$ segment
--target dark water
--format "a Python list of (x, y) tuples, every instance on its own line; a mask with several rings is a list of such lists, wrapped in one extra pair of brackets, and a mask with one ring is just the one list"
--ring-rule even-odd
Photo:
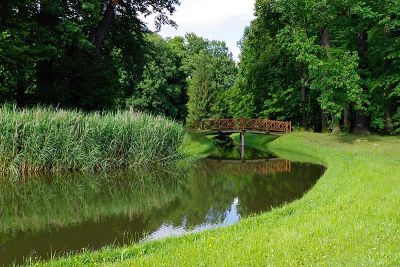
[(97, 249), (109, 245), (122, 245), (141, 241), (152, 240), (234, 224), (242, 218), (253, 214), (267, 211), (274, 207), (299, 198), (311, 188), (324, 171), (324, 167), (318, 165), (294, 163), (280, 159), (261, 160), (270, 156), (259, 152), (247, 150), (246, 153), (256, 160), (240, 161), (235, 159), (235, 151), (230, 151), (228, 156), (217, 150), (212, 159), (206, 159), (190, 169), (183, 171), (162, 171), (149, 174), (116, 174), (112, 176), (85, 176), (73, 175), (30, 180), (25, 182), (0, 184), (0, 265), (8, 265), (12, 263), (23, 263), (26, 257), (49, 258), (52, 254), (59, 255), (63, 253), (78, 252), (84, 249)]

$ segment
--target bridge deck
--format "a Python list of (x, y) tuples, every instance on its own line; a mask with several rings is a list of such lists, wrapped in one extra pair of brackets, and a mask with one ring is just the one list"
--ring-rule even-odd
[(292, 131), (292, 127), (291, 122), (270, 120), (268, 119), (219, 119), (215, 120), (203, 120), (195, 122), (195, 129), (201, 132), (206, 134), (219, 133), (233, 133), (246, 131), (247, 132), (275, 134), (279, 134), (288, 133)]

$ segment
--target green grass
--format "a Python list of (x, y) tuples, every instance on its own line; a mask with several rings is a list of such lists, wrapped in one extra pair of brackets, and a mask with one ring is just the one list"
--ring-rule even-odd
[[(267, 151), (267, 147), (270, 142), (277, 138), (276, 136), (262, 134), (246, 133), (245, 134), (245, 146), (258, 149), (258, 150)], [(232, 137), (236, 145), (240, 145), (240, 134), (233, 134)]]
[(146, 243), (123, 248), (110, 248), (97, 252), (90, 252), (79, 255), (38, 264), (48, 266), (83, 266), (95, 264), (121, 266), (244, 266), (296, 266), (303, 265), (344, 266), (398, 266), (400, 262), (400, 138), (371, 136), (367, 137), (339, 136), (304, 133), (298, 133), (284, 136), (269, 144), (269, 149), (290, 159), (300, 160), (299, 154), (308, 155), (327, 166), (328, 170), (313, 188), (301, 199), (265, 214), (246, 219), (231, 227), (190, 235), (180, 238), (171, 238), (156, 242)]
[(141, 113), (122, 112), (108, 113), (91, 113), (87, 114), (77, 111), (70, 111), (41, 108), (27, 109), (20, 111), (15, 108), (3, 106), (0, 109), (0, 172), (4, 174), (13, 174), (17, 175), (47, 172), (72, 171), (78, 170), (88, 172), (103, 171), (124, 168), (143, 167), (174, 162), (183, 156), (177, 151), (182, 144), (185, 135), (182, 125), (159, 116), (157, 117)]
[(179, 152), (186, 157), (188, 157), (196, 159), (207, 157), (213, 150), (215, 146), (214, 142), (212, 141), (210, 136), (205, 136), (201, 134), (195, 133), (193, 131), (193, 133), (186, 134), (182, 145), (180, 148)]

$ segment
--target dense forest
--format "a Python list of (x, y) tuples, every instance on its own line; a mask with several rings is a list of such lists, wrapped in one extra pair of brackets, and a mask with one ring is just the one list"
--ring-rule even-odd
[(179, 6), (179, 0), (148, 1), (89, 0), (81, 1), (67, 0), (17, 1), (13, 0), (0, 3), (0, 101), (24, 107), (38, 104), (86, 110), (123, 109), (128, 108), (159, 114), (190, 123), (201, 118), (242, 117), (259, 117), (292, 121), (296, 127), (318, 131), (349, 131), (357, 133), (374, 132), (400, 134), (400, 0), (361, 0), (256, 0), (255, 18), (239, 43), (241, 49), (240, 62), (236, 63), (224, 42), (208, 40), (191, 33), (181, 37), (165, 38), (149, 31), (140, 18), (155, 13), (155, 23), (158, 28), (164, 24), (177, 25), (169, 18)]
[(232, 90), (236, 100), (232, 102), (234, 112), (232, 116), (257, 116), (291, 120), (303, 128), (307, 129), (340, 131), (339, 127), (359, 133), (365, 133), (369, 131), (392, 133), (399, 132), (400, 124), (400, 1), (396, 0), (361, 1), (357, 0), (323, 0), (319, 1), (309, 0), (256, 0), (256, 18), (247, 30), (241, 43), (242, 51), (239, 74), (236, 84)]
[(165, 40), (155, 33), (151, 33), (139, 17), (155, 13), (155, 23), (158, 28), (165, 24), (176, 25), (168, 16), (174, 12), (179, 0), (154, 1), (99, 1), (93, 0), (79, 1), (55, 0), (27, 1), (2, 1), (0, 7), (0, 101), (15, 103), (20, 107), (41, 105), (90, 110), (118, 109), (131, 107), (136, 111), (146, 111), (157, 114), (164, 114), (169, 117), (184, 121), (187, 116), (188, 90), (191, 76), (196, 76), (195, 70), (199, 60), (208, 60), (207, 68), (212, 68), (211, 85), (221, 88), (231, 88), (236, 78), (237, 68), (225, 43), (217, 41), (210, 41), (192, 34)]

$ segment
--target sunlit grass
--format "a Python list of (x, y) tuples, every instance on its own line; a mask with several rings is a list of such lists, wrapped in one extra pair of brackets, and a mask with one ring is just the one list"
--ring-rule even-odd
[[(245, 141), (245, 146), (248, 147), (254, 148), (265, 151), (267, 150), (268, 143), (272, 141), (277, 138), (277, 136), (262, 134), (249, 133), (245, 133), (244, 137)], [(236, 145), (240, 145), (240, 134), (234, 134), (232, 135), (231, 135)]]
[(56, 260), (42, 264), (52, 266), (81, 266), (91, 264), (97, 264), (121, 266), (157, 266), (161, 264), (168, 266), (296, 266), (303, 265), (344, 266), (374, 266), (378, 265), (395, 266), (400, 264), (400, 176), (400, 139), (392, 137), (362, 137), (325, 135), (306, 133), (297, 133), (282, 137), (268, 145), (274, 152), (290, 159), (299, 159), (296, 153), (305, 154), (328, 166), (328, 170), (311, 191), (299, 200), (265, 214), (243, 220), (234, 226), (179, 238), (174, 238), (122, 248), (112, 248)]
[(74, 171), (78, 170), (88, 172), (102, 171), (123, 168), (142, 167), (173, 162), (182, 157), (177, 149), (181, 146), (184, 136), (184, 131), (182, 125), (164, 118), (148, 115), (143, 113), (117, 112), (91, 113), (87, 114), (77, 111), (70, 111), (41, 108), (27, 109), (20, 111), (15, 108), (2, 106), (0, 110), (0, 172), (4, 174), (13, 174), (17, 175), (47, 172)]
[(187, 157), (196, 158), (203, 158), (208, 156), (213, 150), (215, 146), (214, 142), (211, 139), (211, 137), (196, 133), (192, 132), (192, 133), (186, 135), (184, 139), (183, 144), (180, 149), (180, 153)]

